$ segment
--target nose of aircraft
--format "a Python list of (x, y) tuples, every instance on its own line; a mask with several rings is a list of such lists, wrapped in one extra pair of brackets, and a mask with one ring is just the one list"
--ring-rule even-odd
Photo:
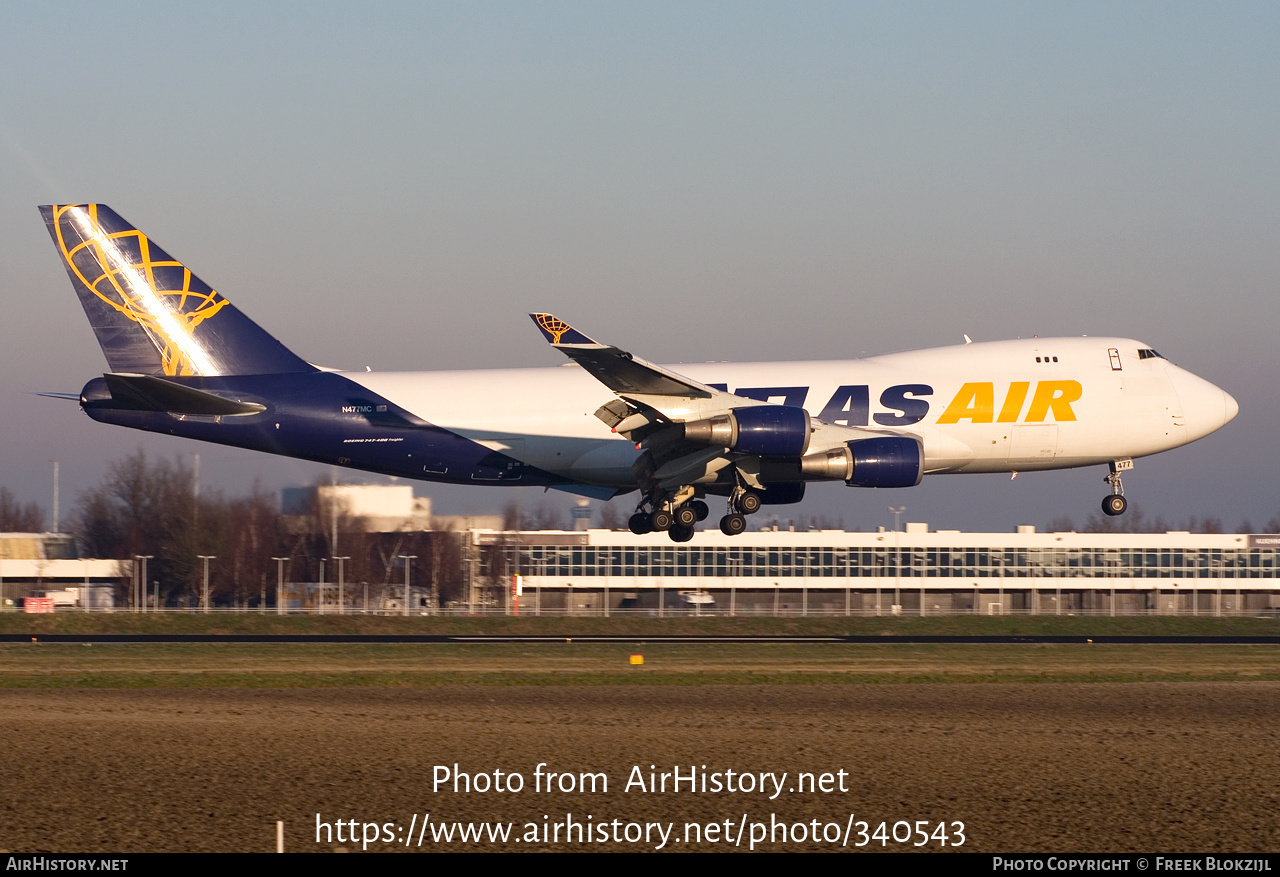
[(1188, 442), (1207, 436), (1233, 419), (1239, 411), (1238, 403), (1232, 396), (1215, 385), (1189, 372), (1175, 366), (1170, 368), (1169, 375), (1183, 408)]
[(1224, 424), (1235, 418), (1239, 410), (1239, 406), (1236, 400), (1229, 394), (1224, 391), (1222, 393), (1224, 398), (1225, 410), (1225, 415)]

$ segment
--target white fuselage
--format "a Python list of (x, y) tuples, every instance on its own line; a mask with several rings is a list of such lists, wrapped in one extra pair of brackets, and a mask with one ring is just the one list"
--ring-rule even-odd
[[(1226, 424), (1237, 412), (1236, 402), (1221, 389), (1163, 359), (1143, 343), (1129, 339), (1081, 337), (1032, 339), (977, 343), (841, 361), (681, 364), (670, 368), (707, 385), (725, 385), (730, 393), (804, 407), (814, 419), (881, 433), (917, 436), (923, 443), (927, 473), (991, 472), (1078, 467), (1153, 454), (1197, 440)], [(611, 432), (593, 413), (613, 395), (584, 369), (572, 365), (552, 368), (414, 373), (342, 373), (350, 379), (428, 421), (533, 466), (588, 484), (623, 487), (635, 486), (631, 466), (638, 453), (629, 441)], [(683, 419), (679, 407), (664, 412), (674, 419)]]

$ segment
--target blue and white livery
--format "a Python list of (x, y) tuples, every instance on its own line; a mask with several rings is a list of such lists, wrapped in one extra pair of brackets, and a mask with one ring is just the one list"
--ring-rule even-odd
[(671, 370), (594, 340), (551, 314), (530, 315), (547, 340), (579, 367), (422, 373), (343, 372), (319, 369), (297, 356), (111, 209), (92, 204), (41, 206), (40, 210), (111, 369), (88, 383), (78, 397), (83, 410), (98, 421), (408, 478), (466, 484), (542, 485), (600, 498), (639, 491), (632, 531), (663, 530), (685, 542), (709, 512), (706, 495), (726, 498), (721, 530), (739, 534), (761, 504), (798, 502), (810, 481), (840, 481), (860, 487), (910, 487), (927, 474), (1012, 471), (1108, 465), (1111, 492), (1102, 503), (1108, 515), (1126, 510), (1121, 475), (1135, 459), (1202, 439), (1234, 418), (1239, 406), (1225, 391), (1169, 362), (1144, 342), (1119, 338), (1043, 338), (962, 345), (844, 361), (702, 364)]

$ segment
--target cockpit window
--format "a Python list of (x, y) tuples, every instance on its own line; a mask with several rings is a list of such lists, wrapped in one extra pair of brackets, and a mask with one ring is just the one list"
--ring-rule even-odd
[(1164, 358), (1158, 352), (1153, 349), (1138, 349), (1139, 360), (1153, 358)]

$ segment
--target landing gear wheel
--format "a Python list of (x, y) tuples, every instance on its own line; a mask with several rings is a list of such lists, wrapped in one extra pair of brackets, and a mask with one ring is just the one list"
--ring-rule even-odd
[(1127, 500), (1121, 495), (1112, 495), (1105, 498), (1102, 502), (1102, 509), (1107, 516), (1116, 516), (1124, 513), (1127, 508)]
[(709, 508), (707, 504), (700, 500), (692, 500), (687, 505), (695, 510), (697, 517), (697, 521), (701, 522), (709, 516)]
[(731, 536), (738, 535), (744, 532), (746, 528), (746, 520), (743, 515), (734, 513), (726, 515), (720, 519), (720, 530), (725, 534)]
[(700, 519), (695, 508), (691, 508), (691, 504), (685, 504), (676, 510), (675, 515), (675, 522), (678, 526), (691, 529)]
[(748, 515), (753, 514), (759, 510), (762, 504), (759, 494), (752, 491), (746, 491), (740, 497), (738, 503), (741, 512)]
[(671, 513), (665, 509), (660, 508), (652, 513), (649, 518), (652, 530), (657, 531), (665, 531), (671, 528), (673, 523), (673, 519)]
[(630, 517), (628, 523), (629, 530), (636, 535), (643, 535), (652, 532), (653, 527), (650, 520), (650, 516), (642, 512), (637, 512)]
[(677, 524), (672, 526), (668, 532), (669, 538), (674, 542), (687, 542), (692, 539), (695, 531), (692, 527), (685, 527)]

